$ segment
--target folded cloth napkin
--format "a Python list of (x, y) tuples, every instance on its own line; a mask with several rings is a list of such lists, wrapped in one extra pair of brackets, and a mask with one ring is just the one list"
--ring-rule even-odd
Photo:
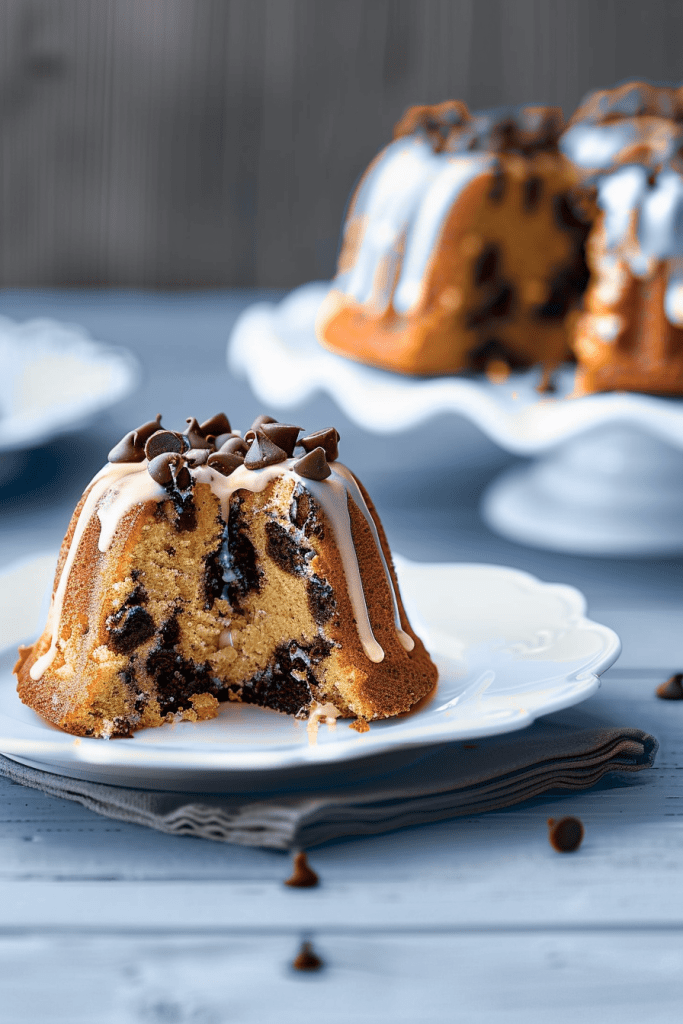
[(342, 767), (323, 790), (310, 772), (285, 790), (234, 795), (174, 793), (125, 788), (65, 778), (0, 757), (0, 774), (14, 781), (80, 803), (104, 816), (147, 826), (170, 834), (189, 835), (236, 844), (280, 849), (307, 848), (329, 840), (352, 835), (372, 835), (402, 827), (504, 808), (552, 790), (581, 790), (591, 787), (609, 772), (634, 772), (652, 766), (658, 742), (642, 730), (607, 726), (580, 729), (569, 711), (550, 715), (521, 732), (464, 743), (452, 743), (416, 751), (410, 763), (383, 773), (379, 759), (371, 776), (361, 781), (345, 782)]

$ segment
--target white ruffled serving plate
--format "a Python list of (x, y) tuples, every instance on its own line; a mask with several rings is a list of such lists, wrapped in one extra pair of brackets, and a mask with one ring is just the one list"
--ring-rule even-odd
[(176, 724), (140, 731), (131, 739), (109, 741), (74, 737), (53, 728), (18, 700), (12, 671), (18, 641), (35, 636), (46, 610), (45, 594), (53, 572), (54, 556), (43, 556), (7, 569), (0, 577), (0, 641), (6, 648), (0, 659), (0, 753), (57, 774), (120, 785), (205, 792), (244, 788), (247, 779), (288, 772), (305, 769), (351, 771), (361, 758), (394, 757), (404, 751), (455, 740), (466, 740), (523, 729), (538, 717), (583, 701), (597, 691), (600, 676), (618, 657), (621, 642), (611, 629), (586, 619), (584, 597), (571, 586), (544, 583), (518, 570), (489, 565), (419, 564), (397, 559), (401, 588), (411, 620), (424, 639), (441, 673), (436, 691), (409, 715), (372, 723), (369, 731), (360, 735), (340, 719), (334, 728), (320, 724), (316, 743), (311, 743), (305, 722), (261, 708), (232, 704), (222, 704), (218, 718), (208, 722)]
[(330, 284), (320, 281), (298, 288), (279, 303), (260, 302), (246, 309), (236, 323), (228, 345), (228, 365), (234, 373), (246, 377), (252, 390), (268, 408), (289, 410), (324, 391), (355, 424), (374, 433), (393, 434), (427, 423), (437, 416), (449, 413), (465, 416), (503, 449), (518, 455), (533, 457), (533, 461), (505, 472), (491, 484), (482, 501), (482, 515), (489, 526), (505, 536), (526, 544), (588, 555), (658, 556), (683, 552), (683, 399), (617, 392), (570, 398), (574, 385), (574, 369), (568, 365), (556, 374), (556, 393), (539, 395), (540, 369), (512, 373), (504, 383), (493, 383), (482, 374), (463, 374), (447, 377), (417, 378), (375, 369), (325, 351), (315, 337), (315, 317)]
[(81, 427), (94, 415), (129, 394), (138, 384), (140, 373), (138, 362), (129, 351), (94, 342), (83, 328), (46, 319), (37, 319), (21, 323), (0, 316), (0, 454), (35, 447), (63, 433)]

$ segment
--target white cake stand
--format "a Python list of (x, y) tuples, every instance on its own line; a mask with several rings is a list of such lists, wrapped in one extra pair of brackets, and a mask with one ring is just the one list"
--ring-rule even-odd
[(504, 384), (493, 384), (480, 374), (421, 379), (376, 370), (324, 351), (315, 339), (314, 324), (316, 313), (329, 285), (315, 282), (295, 290), (278, 304), (264, 302), (249, 307), (236, 322), (228, 348), (228, 365), (234, 373), (246, 376), (254, 393), (267, 405), (285, 409), (297, 407), (319, 391), (327, 392), (352, 421), (370, 431), (387, 434), (418, 426), (447, 411), (465, 416), (506, 451), (531, 458), (529, 464), (506, 471), (488, 487), (482, 502), (482, 515), (489, 526), (504, 536), (529, 545), (588, 555), (651, 556), (683, 552), (683, 400), (659, 398), (631, 393), (609, 393), (570, 400), (574, 373), (569, 367), (559, 373), (555, 395), (538, 396), (539, 371), (512, 374)]

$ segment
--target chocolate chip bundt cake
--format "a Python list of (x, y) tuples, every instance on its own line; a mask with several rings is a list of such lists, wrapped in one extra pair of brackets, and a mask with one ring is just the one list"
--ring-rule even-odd
[(371, 163), (352, 198), (345, 222), (337, 276), (317, 319), (319, 341), (331, 350), (372, 365), (408, 374), (448, 374), (462, 370), (490, 370), (497, 376), (511, 368), (541, 363), (548, 373), (571, 355), (565, 319), (585, 288), (587, 277), (583, 248), (589, 222), (573, 191), (579, 178), (575, 167), (556, 147), (564, 125), (560, 109), (549, 107), (518, 107), (473, 114), (456, 101), (410, 109), (396, 127), (393, 141)]
[(16, 668), (19, 698), (49, 721), (73, 734), (101, 737), (128, 736), (135, 730), (181, 719), (194, 720), (216, 716), (219, 701), (247, 701), (300, 717), (323, 707), (326, 715), (358, 718), (357, 726), (406, 711), (435, 686), (437, 670), (406, 619), (383, 529), (369, 497), (350, 471), (337, 461), (338, 432), (331, 428), (299, 438), (300, 428), (260, 416), (242, 439), (222, 413), (200, 425), (192, 418), (183, 434), (163, 429), (160, 416), (126, 435), (86, 490), (72, 518), (59, 558), (47, 626), (33, 646), (22, 648)]
[(638, 81), (590, 95), (573, 117), (560, 145), (581, 171), (586, 184), (596, 187), (599, 213), (586, 245), (591, 277), (585, 297), (585, 311), (575, 321), (573, 346), (578, 360), (576, 394), (613, 390), (625, 390), (674, 395), (683, 395), (683, 88), (654, 87)]

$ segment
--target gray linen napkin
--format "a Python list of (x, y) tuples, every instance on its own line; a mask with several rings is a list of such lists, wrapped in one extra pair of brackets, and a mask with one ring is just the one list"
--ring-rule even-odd
[(383, 773), (381, 759), (367, 769), (369, 776), (362, 781), (345, 781), (342, 768), (326, 779), (325, 789), (310, 771), (296, 780), (288, 780), (288, 790), (279, 789), (275, 779), (270, 790), (246, 794), (196, 794), (149, 791), (112, 786), (66, 778), (0, 758), (0, 775), (53, 795), (76, 801), (104, 816), (151, 827), (170, 834), (187, 835), (243, 845), (280, 849), (307, 848), (338, 837), (376, 834), (401, 827), (508, 807), (552, 790), (581, 790), (591, 787), (609, 772), (634, 772), (653, 765), (658, 741), (639, 729), (604, 726), (583, 729), (570, 710), (545, 717), (522, 732), (465, 743), (453, 743), (416, 751), (410, 763)]

